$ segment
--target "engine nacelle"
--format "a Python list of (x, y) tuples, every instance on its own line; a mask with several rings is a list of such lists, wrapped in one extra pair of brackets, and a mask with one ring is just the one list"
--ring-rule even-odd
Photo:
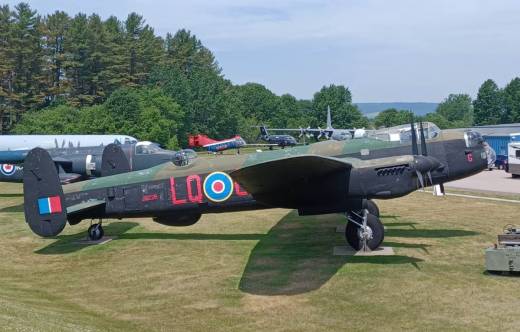
[(201, 217), (201, 213), (189, 213), (187, 214), (169, 215), (157, 217), (153, 218), (153, 221), (167, 226), (176, 226), (180, 227), (193, 225), (199, 221)]

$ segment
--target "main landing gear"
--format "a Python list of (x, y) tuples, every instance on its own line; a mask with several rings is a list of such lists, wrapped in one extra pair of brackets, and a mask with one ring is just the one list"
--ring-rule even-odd
[(364, 210), (358, 211), (353, 211), (347, 212), (347, 217), (348, 221), (345, 232), (346, 241), (355, 250), (369, 251), (377, 249), (380, 246), (384, 239), (384, 227), (379, 218), (379, 210), (377, 206), (374, 202), (367, 200)]
[(104, 231), (102, 225), (102, 221), (103, 220), (99, 219), (99, 223), (91, 224), (88, 229), (88, 238), (92, 241), (97, 241), (101, 239), (104, 235)]

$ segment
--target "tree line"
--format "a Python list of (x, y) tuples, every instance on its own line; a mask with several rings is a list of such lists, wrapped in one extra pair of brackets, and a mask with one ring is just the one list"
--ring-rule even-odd
[[(491, 79), (486, 80), (480, 87), (478, 91), (477, 97), (474, 101), (468, 94), (451, 94), (439, 104), (435, 112), (429, 113), (422, 117), (418, 117), (419, 120), (435, 122), (440, 128), (462, 128), (483, 125), (491, 125), (505, 123), (520, 123), (520, 78), (515, 77), (503, 88), (499, 88), (497, 84)], [(408, 110), (389, 109), (379, 113), (375, 118), (373, 124), (377, 127), (388, 127), (406, 123), (410, 121), (409, 112)]]
[[(42, 17), (25, 2), (14, 7), (0, 6), (0, 113), (2, 133), (118, 133), (132, 135), (140, 139), (156, 141), (170, 148), (185, 146), (188, 134), (204, 133), (219, 139), (239, 134), (249, 141), (255, 140), (259, 132), (251, 127), (263, 124), (273, 127), (289, 128), (324, 126), (327, 106), (331, 106), (333, 125), (337, 128), (352, 128), (389, 126), (407, 122), (401, 110), (386, 110), (372, 120), (367, 119), (352, 102), (352, 93), (343, 85), (325, 85), (309, 100), (300, 100), (289, 94), (277, 95), (259, 83), (232, 84), (224, 75), (212, 52), (190, 31), (183, 29), (163, 37), (157, 35), (140, 14), (130, 13), (124, 21), (112, 16), (104, 20), (97, 14), (86, 15), (81, 13), (71, 16), (61, 10)], [(485, 81), (475, 102), (467, 95), (450, 95), (434, 113), (426, 115), (425, 119), (435, 122), (442, 127), (464, 126), (509, 121), (519, 121), (519, 78), (500, 90), (493, 81)]]
[(26, 3), (20, 3), (12, 9), (6, 5), (0, 7), (0, 115), (4, 122), (1, 131), (18, 133), (121, 133), (156, 141), (169, 147), (184, 145), (188, 134), (204, 133), (219, 138), (240, 134), (249, 140), (256, 139), (257, 131), (250, 127), (262, 124), (279, 127), (295, 127), (324, 124), (327, 104), (333, 108), (333, 121), (339, 127), (365, 127), (370, 123), (353, 103), (349, 89), (340, 85), (325, 86), (315, 94), (313, 100), (300, 100), (289, 94), (278, 96), (259, 83), (235, 85), (226, 79), (212, 52), (191, 32), (183, 29), (163, 37), (157, 36), (141, 15), (132, 12), (123, 22), (113, 16), (103, 21), (97, 13), (89, 16), (81, 13), (72, 17), (61, 11), (42, 17)]

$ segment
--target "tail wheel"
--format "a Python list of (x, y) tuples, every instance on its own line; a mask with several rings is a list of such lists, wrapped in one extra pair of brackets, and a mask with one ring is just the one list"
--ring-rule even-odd
[(362, 247), (362, 243), (363, 237), (367, 237), (367, 244), (370, 250), (375, 250), (380, 246), (384, 239), (384, 227), (378, 217), (369, 213), (367, 216), (367, 226), (365, 230), (358, 225), (350, 221), (347, 224), (345, 232), (346, 242), (354, 249), (359, 251)]
[(365, 200), (366, 208), (369, 212), (371, 214), (379, 218), (380, 216), (380, 211), (378, 207), (374, 201), (369, 199)]
[(100, 224), (92, 224), (88, 229), (88, 235), (89, 239), (93, 241), (97, 241), (101, 239), (104, 235), (104, 231), (102, 225)]

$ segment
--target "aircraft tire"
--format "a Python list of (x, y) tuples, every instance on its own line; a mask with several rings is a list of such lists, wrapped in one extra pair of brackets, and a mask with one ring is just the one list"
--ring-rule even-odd
[(380, 211), (378, 207), (374, 201), (369, 199), (365, 200), (366, 204), (366, 208), (369, 212), (371, 214), (379, 218), (380, 216)]
[(91, 241), (97, 241), (101, 239), (104, 235), (104, 231), (102, 225), (98, 224), (92, 224), (88, 229), (88, 236)]
[[(372, 238), (368, 240), (368, 246), (371, 250), (375, 250), (380, 246), (384, 239), (384, 227), (379, 218), (369, 213), (367, 216), (367, 225), (372, 233)], [(346, 227), (345, 234), (346, 240), (349, 245), (356, 250), (360, 250), (361, 248), (359, 230), (359, 226), (352, 222), (348, 222)]]

